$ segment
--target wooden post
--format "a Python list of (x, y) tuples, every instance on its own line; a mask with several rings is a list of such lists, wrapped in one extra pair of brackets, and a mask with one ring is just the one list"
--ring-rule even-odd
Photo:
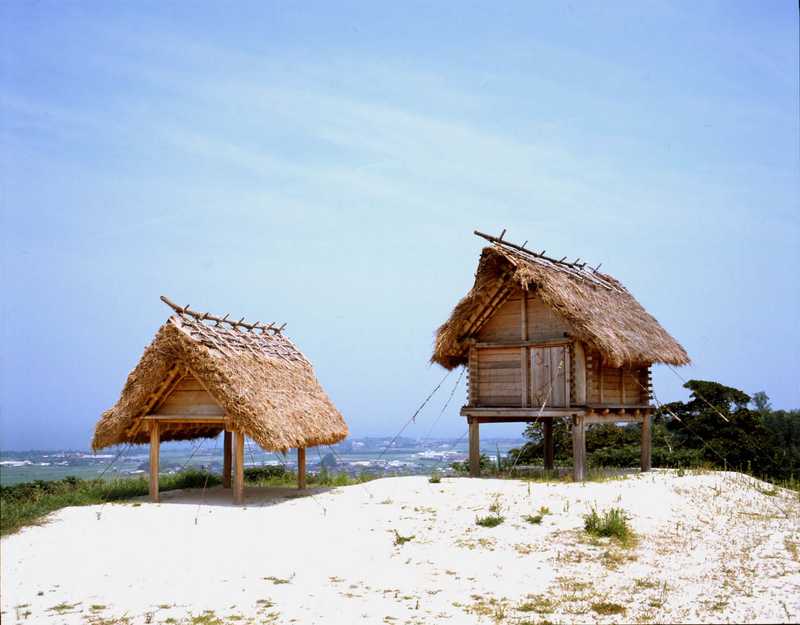
[(651, 417), (649, 413), (645, 412), (642, 422), (641, 439), (641, 472), (648, 472), (651, 468)]
[(231, 432), (226, 430), (224, 433), (223, 456), (223, 471), (222, 482), (223, 488), (231, 488), (231, 466), (232, 444), (232, 436)]
[(233, 499), (234, 503), (238, 505), (244, 503), (244, 434), (238, 431), (234, 433), (234, 447), (233, 451), (234, 459), (234, 470)]
[(586, 457), (585, 440), (585, 424), (583, 416), (573, 415), (572, 420), (573, 456), (574, 468), (573, 475), (575, 481), (584, 481), (585, 477), (585, 461)]
[(583, 406), (587, 404), (587, 387), (586, 360), (583, 345), (580, 341), (575, 341), (574, 346), (574, 388), (575, 392), (574, 403), (579, 406)]
[(543, 419), (543, 432), (544, 454), (544, 466), (545, 470), (554, 470), (554, 452), (553, 429), (553, 418)]
[(306, 488), (306, 448), (297, 448), (298, 482), (298, 489), (302, 490)]
[(155, 419), (150, 425), (150, 481), (149, 488), (151, 501), (157, 503), (159, 500), (159, 459), (160, 443), (159, 422)]
[(470, 419), (469, 424), (469, 473), (471, 477), (480, 477), (480, 450), (479, 429), (479, 425), (478, 421), (474, 419)]

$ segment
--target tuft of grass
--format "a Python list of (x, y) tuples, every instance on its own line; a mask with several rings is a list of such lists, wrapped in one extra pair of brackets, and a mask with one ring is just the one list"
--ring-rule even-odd
[(634, 538), (634, 534), (628, 523), (629, 517), (623, 509), (612, 507), (601, 514), (593, 507), (589, 514), (584, 515), (584, 529), (589, 535), (597, 537), (608, 537), (617, 539), (622, 544), (630, 544)]
[(541, 506), (539, 509), (537, 514), (526, 515), (522, 518), (527, 522), (533, 524), (541, 524), (544, 516), (551, 513), (549, 508), (545, 506)]
[(492, 496), (492, 500), (489, 506), (489, 511), (494, 514), (499, 516), (502, 513), (503, 507), (500, 493), (496, 493)]
[(591, 605), (592, 610), (597, 613), (603, 615), (617, 615), (626, 613), (626, 608), (620, 604), (604, 601), (602, 602), (598, 602)]
[(213, 611), (207, 610), (202, 613), (203, 614), (190, 616), (190, 625), (224, 625), (224, 621)]
[(56, 613), (60, 615), (72, 610), (77, 607), (81, 603), (69, 604), (65, 602), (56, 605), (49, 608), (48, 610)]
[(551, 613), (555, 610), (556, 604), (550, 599), (541, 595), (537, 595), (516, 607), (517, 611), (522, 612), (533, 612), (539, 614), (547, 614)]
[(276, 585), (288, 584), (290, 583), (290, 579), (280, 578), (273, 576), (268, 576), (263, 578), (265, 581), (269, 581)]
[(437, 471), (430, 476), (428, 481), (433, 484), (436, 484), (441, 483), (441, 476)]
[(394, 534), (395, 534), (394, 543), (395, 546), (401, 546), (406, 543), (412, 541), (415, 537), (415, 535), (407, 536), (401, 536), (397, 530), (393, 530)]
[(501, 524), (505, 521), (505, 517), (495, 513), (482, 517), (476, 516), (475, 524), (481, 526), (490, 528), (495, 527)]

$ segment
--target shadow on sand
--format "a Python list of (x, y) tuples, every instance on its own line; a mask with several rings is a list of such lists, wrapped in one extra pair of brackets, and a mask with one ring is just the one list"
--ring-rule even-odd
[[(235, 506), (232, 499), (233, 494), (231, 489), (220, 486), (214, 486), (206, 489), (198, 488), (173, 490), (160, 493), (160, 504), (199, 505), (221, 507), (263, 507), (275, 505), (294, 499), (309, 497), (330, 491), (334, 487), (316, 487), (299, 490), (295, 487), (283, 486), (245, 486), (244, 495), (245, 500), (243, 506)], [(139, 501), (148, 501), (148, 497), (141, 497)]]

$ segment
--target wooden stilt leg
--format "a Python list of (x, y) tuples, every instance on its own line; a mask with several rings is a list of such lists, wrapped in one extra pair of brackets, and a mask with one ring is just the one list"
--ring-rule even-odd
[(232, 468), (231, 463), (232, 457), (232, 433), (226, 430), (224, 433), (223, 458), (223, 469), (222, 482), (223, 488), (231, 488), (231, 474)]
[(238, 505), (244, 503), (244, 434), (240, 432), (234, 432), (233, 450), (234, 462), (234, 473), (233, 496), (234, 503)]
[(298, 479), (298, 489), (302, 490), (306, 488), (306, 448), (297, 448), (297, 459), (298, 471), (297, 475)]
[(651, 467), (651, 416), (646, 413), (642, 420), (641, 441), (641, 471), (644, 472), (650, 471)]
[(544, 466), (545, 470), (554, 470), (554, 452), (553, 429), (553, 419), (545, 419), (543, 423), (544, 462)]
[(469, 422), (469, 472), (471, 477), (480, 477), (480, 449), (479, 424), (476, 419)]
[(160, 442), (159, 421), (152, 421), (150, 425), (150, 485), (149, 483), (150, 498), (152, 502), (159, 502), (159, 462)]
[(573, 415), (572, 432), (573, 441), (574, 481), (585, 481), (585, 459), (586, 455), (585, 444), (585, 425), (583, 416)]

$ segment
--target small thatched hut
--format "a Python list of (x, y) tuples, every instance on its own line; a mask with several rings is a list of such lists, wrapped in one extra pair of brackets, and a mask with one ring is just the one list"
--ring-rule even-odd
[(284, 452), (291, 448), (298, 449), (298, 487), (305, 487), (305, 447), (337, 443), (347, 436), (348, 430), (343, 418), (317, 381), (310, 362), (283, 333), (284, 326), (230, 320), (178, 306), (162, 297), (175, 312), (160, 329), (129, 376), (118, 402), (102, 415), (96, 427), (92, 445), (95, 450), (122, 443), (150, 444), (150, 487), (152, 500), (158, 501), (159, 442), (215, 437), (224, 431), (224, 485), (230, 488), (232, 459), (234, 467), (234, 501), (243, 502), (244, 439), (248, 436), (266, 450)]
[(557, 260), (498, 238), (475, 232), (493, 244), (483, 249), (472, 289), (457, 305), (448, 320), (438, 329), (432, 361), (448, 369), (463, 365), (469, 368), (468, 403), (460, 411), (469, 421), (471, 474), (479, 473), (479, 423), (541, 420), (544, 427), (545, 468), (553, 468), (552, 419), (571, 416), (576, 479), (584, 479), (585, 451), (585, 424), (634, 420), (642, 422), (642, 471), (650, 468), (651, 363), (689, 364), (688, 354), (616, 279), (576, 261)]

